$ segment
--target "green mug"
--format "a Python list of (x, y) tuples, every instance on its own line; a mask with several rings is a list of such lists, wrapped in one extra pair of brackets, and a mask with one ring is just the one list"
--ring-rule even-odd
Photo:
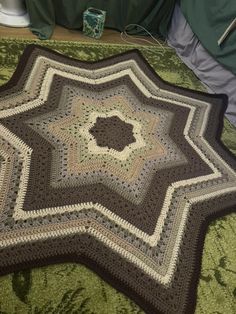
[(83, 14), (83, 33), (84, 35), (98, 39), (101, 37), (103, 32), (106, 14), (106, 11), (101, 10), (94, 8), (88, 8)]

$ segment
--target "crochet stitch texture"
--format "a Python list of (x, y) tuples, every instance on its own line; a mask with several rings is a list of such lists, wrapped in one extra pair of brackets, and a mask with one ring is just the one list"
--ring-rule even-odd
[(223, 115), (225, 108), (225, 98), (178, 88), (162, 81), (146, 62), (139, 52), (135, 50), (97, 62), (83, 62), (68, 58), (40, 46), (30, 45), (24, 52), (13, 78), (4, 86), (0, 88), (0, 149), (1, 153), (0, 200), (0, 274), (31, 266), (70, 260), (82, 261), (136, 301), (148, 313), (190, 313), (194, 311), (196, 286), (199, 273), (201, 254), (205, 230), (210, 219), (231, 211), (236, 204), (236, 160), (220, 141)]

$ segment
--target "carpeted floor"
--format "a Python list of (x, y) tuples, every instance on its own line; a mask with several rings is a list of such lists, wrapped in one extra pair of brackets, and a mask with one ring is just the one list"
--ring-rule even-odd
[[(0, 278), (0, 313), (33, 313), (37, 314), (52, 313), (116, 314), (143, 313), (133, 302), (111, 287), (95, 274), (82, 265), (70, 264), (61, 264), (12, 274)], [(198, 291), (198, 300), (196, 313), (213, 313), (232, 314), (236, 312), (235, 300), (236, 294), (236, 250), (235, 246), (236, 238), (236, 215), (232, 214), (221, 218), (211, 224), (206, 238), (202, 264), (202, 269)], [(177, 85), (198, 90), (204, 90), (201, 84), (179, 59), (171, 49), (167, 47), (165, 49), (149, 46), (150, 47), (136, 46), (162, 78)], [(130, 46), (113, 45), (85, 44), (74, 42), (46, 42), (42, 44), (72, 57), (84, 60), (98, 60), (130, 49)], [(27, 44), (33, 41), (5, 40), (0, 40), (0, 84), (4, 84), (11, 76), (15, 68), (21, 53)], [(236, 130), (225, 119), (225, 126), (223, 136), (224, 143), (236, 154)]]

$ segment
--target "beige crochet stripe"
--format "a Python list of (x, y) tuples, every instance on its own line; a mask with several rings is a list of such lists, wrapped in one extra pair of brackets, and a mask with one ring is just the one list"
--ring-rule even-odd
[(10, 184), (11, 176), (11, 174), (13, 170), (14, 157), (13, 150), (9, 146), (7, 150), (0, 142), (0, 154), (3, 158), (3, 162), (1, 163), (0, 176), (0, 215), (3, 210), (5, 206), (6, 199), (8, 192)]
[[(40, 75), (40, 70), (43, 66), (45, 67), (50, 65), (63, 69), (63, 71), (57, 71), (55, 68), (54, 74), (56, 74), (76, 80), (92, 84), (98, 83), (103, 83), (111, 80), (117, 78), (128, 75), (145, 96), (155, 98), (164, 101), (169, 101), (162, 97), (156, 97), (160, 92), (165, 95), (169, 97), (172, 95), (180, 97), (178, 94), (160, 89), (160, 88), (145, 75), (134, 60), (130, 60), (121, 62), (111, 66), (105, 67), (101, 69), (91, 70), (83, 69), (64, 64), (44, 57), (39, 56), (36, 61), (26, 84), (26, 90), (31, 89), (32, 90), (30, 86), (28, 86), (33, 80), (37, 81), (37, 75)], [(207, 107), (207, 118), (208, 115), (210, 104), (203, 101), (198, 100), (194, 100), (189, 97), (185, 96), (181, 96), (181, 102), (172, 99), (172, 103), (192, 109), (192, 104), (196, 103), (195, 104)], [(15, 113), (24, 111), (26, 106), (28, 110), (38, 105), (38, 101), (36, 100), (26, 105), (23, 105), (19, 108), (13, 109), (9, 109), (4, 111), (0, 113), (0, 117), (10, 116), (12, 111)], [(86, 75), (93, 73), (93, 77), (102, 73), (111, 71), (111, 69), (114, 73), (103, 78), (95, 79), (84, 78), (84, 76), (78, 75), (86, 73)], [(41, 95), (45, 88), (46, 84), (49, 90), (51, 80), (47, 77), (48, 71), (53, 71), (53, 69), (48, 69), (47, 74), (45, 75), (41, 90)], [(153, 92), (154, 90), (154, 94), (151, 94), (142, 83), (147, 81)], [(66, 71), (74, 71), (73, 73), (78, 73), (77, 76), (69, 73)], [(192, 144), (190, 139), (186, 133), (185, 134), (187, 140)], [(44, 101), (46, 100), (42, 95), (41, 99)], [(122, 65), (126, 69), (124, 70), (121, 69)], [(192, 110), (189, 114), (193, 114)], [(183, 102), (187, 100), (187, 103)], [(194, 145), (196, 151), (196, 145)], [(217, 171), (216, 167), (214, 171)], [(139, 76), (137, 77), (137, 72)], [(198, 149), (198, 154), (200, 151)], [(134, 71), (131, 70), (134, 68)]]
[(216, 193), (219, 194), (219, 193), (220, 192)]
[[(42, 228), (38, 235), (35, 231), (30, 235), (22, 235), (21, 230), (20, 233), (17, 237), (14, 234), (14, 238), (6, 239), (3, 238), (0, 242), (0, 246), (4, 247), (21, 243), (31, 242), (37, 240), (47, 239), (52, 238), (69, 235), (77, 234), (82, 232), (90, 234), (94, 236), (103, 242), (118, 253), (120, 254), (142, 269), (147, 274), (164, 285), (169, 285), (171, 281), (174, 272), (178, 254), (178, 247), (174, 246), (174, 252), (172, 252), (172, 256), (168, 266), (168, 269), (165, 275), (160, 275), (157, 270), (153, 270), (150, 266), (147, 265), (147, 258), (144, 257), (146, 262), (131, 253), (138, 251), (134, 248), (130, 251), (132, 247), (126, 242), (125, 244), (126, 246), (124, 250), (121, 245), (122, 239), (118, 246), (116, 242), (115, 244), (114, 238), (109, 239), (108, 234), (114, 236), (111, 231), (106, 230), (102, 233), (99, 231), (105, 228), (100, 225), (98, 231), (94, 228), (89, 219), (89, 222), (86, 229), (85, 226), (81, 228), (78, 227), (78, 221), (76, 221), (76, 227), (62, 230), (61, 224), (58, 224), (58, 229), (55, 231), (42, 232)], [(231, 187), (223, 190), (221, 194), (230, 193), (235, 190), (235, 187)], [(178, 233), (177, 237), (181, 236), (180, 233), (182, 233), (184, 228), (184, 224), (182, 222), (178, 229)], [(200, 196), (201, 197), (196, 197), (191, 201), (194, 203), (204, 198)], [(219, 195), (219, 193), (213, 192), (209, 194), (209, 198), (214, 196)], [(187, 209), (185, 206), (185, 213), (187, 216), (187, 211), (189, 210), (190, 204), (188, 204)], [(64, 211), (69, 212), (67, 206), (64, 206)]]
[[(26, 85), (27, 90), (31, 89), (28, 85), (33, 81), (37, 82), (37, 75), (40, 75), (40, 69), (49, 65), (64, 69), (54, 74), (63, 75), (63, 70), (64, 72), (64, 76), (69, 78), (79, 80), (83, 82), (92, 83), (99, 83), (106, 82), (112, 79), (118, 78), (124, 75), (129, 75), (138, 88), (143, 92), (145, 96), (155, 98), (164, 101), (169, 101), (164, 98), (155, 96), (160, 92), (165, 95), (169, 96), (174, 95), (174, 97), (180, 97), (178, 94), (168, 91), (162, 90), (147, 77), (138, 66), (134, 60), (130, 60), (118, 63), (114, 65), (95, 70), (89, 70), (71, 66), (63, 64), (63, 65), (59, 62), (40, 56), (37, 59), (32, 70)], [(181, 103), (172, 99), (172, 103), (186, 107), (193, 108), (188, 103), (184, 103), (184, 100), (190, 103), (195, 103), (198, 105), (202, 105), (207, 106), (207, 110), (209, 113), (209, 106), (211, 105), (203, 101), (193, 100), (189, 97), (181, 96)], [(74, 71), (74, 73), (84, 74), (89, 75), (92, 71), (93, 76), (97, 74), (98, 76), (105, 71), (109, 71), (113, 70), (113, 74), (109, 75), (104, 78), (96, 79), (91, 79), (85, 78), (80, 75), (74, 76), (76, 75), (67, 75), (68, 73), (64, 70), (68, 71)], [(25, 104), (19, 108), (6, 110), (0, 113), (0, 117), (10, 116), (12, 111), (16, 113), (15, 111), (20, 112), (25, 110)], [(146, 81), (150, 84), (149, 85), (154, 92), (153, 96), (140, 81)], [(28, 109), (32, 108), (38, 105), (38, 101), (34, 100), (32, 105), (26, 105)], [(123, 70), (119, 69), (122, 66), (130, 68)], [(47, 75), (45, 75), (44, 80), (44, 89), (45, 87), (45, 81), (47, 81)], [(189, 141), (190, 139), (187, 135), (186, 139)], [(136, 77), (137, 72), (140, 78)], [(135, 75), (132, 70), (134, 67)], [(194, 146), (195, 150), (197, 149), (195, 144)], [(42, 98), (43, 102), (46, 98)], [(215, 153), (214, 152), (211, 148), (211, 152)], [(118, 72), (114, 74), (115, 71), (119, 71)], [(216, 167), (214, 171), (217, 171)], [(200, 151), (198, 149), (198, 154)], [(53, 69), (49, 69), (49, 71)], [(208, 144), (208, 148), (210, 147)], [(207, 115), (208, 118), (208, 112)]]
[[(62, 212), (67, 211), (68, 212), (69, 211), (69, 207), (63, 207), (62, 210)], [(82, 208), (86, 208), (86, 207), (85, 203), (82, 207)], [(53, 213), (51, 210), (49, 211), (52, 213)], [(74, 209), (75, 210), (76, 210), (75, 206)], [(92, 206), (92, 204), (89, 205)], [(97, 207), (96, 205), (95, 208)], [(112, 212), (111, 214), (113, 215)], [(71, 210), (71, 207), (70, 208)], [(101, 212), (101, 209), (100, 210)]]
[[(66, 117), (50, 124), (48, 127), (48, 129), (54, 136), (68, 145), (68, 170), (73, 173), (77, 173), (86, 172), (89, 170), (95, 170), (103, 165), (103, 161), (99, 160), (87, 161), (82, 164), (78, 162), (78, 154), (79, 152), (78, 143), (72, 135), (67, 132), (67, 134), (63, 129), (67, 127), (72, 124), (72, 120), (75, 119), (77, 121), (76, 117), (78, 117), (82, 115), (81, 109), (78, 105), (78, 101), (75, 99), (72, 109), (71, 117)], [(164, 147), (154, 137), (150, 140), (152, 148), (148, 151), (143, 153), (143, 158), (141, 159), (136, 157), (132, 163), (131, 168), (128, 172), (124, 171), (120, 168), (118, 172), (117, 166), (113, 166), (112, 162), (107, 164), (105, 168), (122, 179), (128, 182), (132, 182), (138, 178), (140, 174), (140, 170), (145, 162), (146, 161), (142, 159), (148, 160), (154, 157), (157, 158), (166, 154)], [(140, 113), (135, 113), (140, 119), (145, 117), (149, 121), (149, 125), (145, 127), (141, 128), (140, 132), (143, 137), (150, 132), (152, 134), (156, 128), (158, 123), (158, 118), (153, 118), (153, 116), (147, 113)], [(109, 108), (108, 102), (105, 101), (103, 104), (103, 108)], [(53, 169), (54, 176), (55, 178), (55, 169)], [(79, 100), (83, 103), (83, 98)], [(97, 115), (101, 115), (98, 112)], [(130, 110), (130, 114), (132, 113)]]
[(112, 249), (126, 258), (143, 270), (146, 273), (156, 280), (158, 280), (165, 285), (165, 280), (161, 279), (165, 276), (165, 267), (161, 267), (152, 260), (152, 259), (136, 248), (130, 243), (116, 235), (92, 218), (86, 219), (84, 218), (79, 220), (66, 222), (67, 223), (55, 223), (49, 226), (48, 225), (35, 228), (30, 227), (26, 229), (7, 232), (1, 234), (2, 238), (0, 242), (0, 249), (3, 243), (8, 243), (10, 246), (30, 242), (61, 237), (68, 235), (79, 234), (79, 233), (90, 234), (107, 245)]
[[(24, 229), (7, 232), (2, 232), (1, 235), (0, 248), (1, 246), (1, 240), (12, 244), (9, 245), (16, 245), (20, 243), (26, 243), (21, 239), (26, 237), (29, 239), (30, 237), (32, 241), (39, 239), (43, 240), (48, 238), (41, 238), (41, 235), (45, 233), (45, 232), (50, 233), (50, 238), (53, 238), (55, 234), (58, 230), (66, 232), (67, 229), (71, 229), (73, 227), (79, 227), (82, 231), (86, 226), (86, 230), (90, 227), (97, 231), (101, 237), (106, 238), (111, 241), (116, 245), (115, 252), (119, 247), (123, 250), (122, 255), (124, 256), (128, 255), (124, 252), (128, 251), (132, 257), (132, 261), (136, 261), (138, 263), (139, 259), (141, 263), (136, 264), (143, 269), (148, 268), (158, 274), (164, 276), (167, 270), (167, 266), (164, 262), (162, 265), (157, 264), (152, 258), (148, 256), (139, 249), (132, 244), (128, 242), (118, 235), (113, 233), (111, 230), (100, 224), (92, 217), (89, 218), (82, 218), (78, 220), (71, 220), (67, 222), (53, 223), (49, 225), (43, 225), (39, 227), (28, 227)], [(67, 233), (62, 232), (61, 235), (65, 235)]]
[[(54, 74), (57, 74), (69, 78), (76, 80), (80, 80), (82, 78), (70, 74), (66, 72), (64, 73), (58, 70), (53, 71), (53, 69), (48, 69), (43, 82), (39, 99), (43, 99), (39, 102), (41, 103), (46, 100), (49, 92), (51, 82)], [(215, 172), (216, 176), (220, 175), (219, 171), (215, 168), (213, 164), (209, 162), (209, 161), (201, 151), (192, 141), (188, 136), (187, 131), (189, 130), (195, 109), (188, 105), (183, 104), (172, 100), (172, 104), (174, 101), (176, 104), (184, 106), (190, 108), (190, 112), (188, 120), (184, 130), (184, 134), (186, 139), (189, 143), (206, 163), (208, 163), (209, 167)], [(139, 87), (140, 83), (136, 78), (132, 72), (127, 70), (115, 74), (109, 79), (114, 79), (124, 75), (129, 75), (134, 83)], [(26, 106), (28, 110), (32, 108), (36, 107), (41, 104), (39, 104), (38, 100), (33, 100), (35, 101), (30, 102), (26, 105), (21, 106), (20, 108), (16, 108), (14, 112), (15, 114), (22, 111), (22, 107)], [(145, 87), (141, 91), (148, 97), (153, 97)], [(101, 78), (98, 83), (103, 83), (109, 81), (108, 78)], [(91, 80), (87, 79), (86, 82), (94, 83)], [(165, 98), (161, 100), (166, 101)], [(4, 111), (0, 115), (4, 114)], [(209, 179), (211, 178), (207, 178), (207, 180)], [(208, 118), (208, 113), (207, 116)]]
[[(142, 81), (142, 76), (145, 76), (146, 82), (150, 83), (149, 84), (149, 87), (153, 94), (154, 95), (161, 95), (168, 96), (168, 97), (172, 96), (177, 99), (179, 99), (183, 104), (183, 100), (195, 105), (205, 104), (207, 103), (203, 102), (196, 101), (188, 97), (182, 95), (182, 96), (178, 95), (178, 94), (160, 89), (140, 70), (138, 66), (134, 60), (128, 60), (128, 61), (117, 63), (115, 67), (115, 65), (110, 66), (97, 70), (96, 69), (96, 74), (99, 70), (99, 75), (105, 69), (106, 72), (112, 68), (116, 70), (117, 72), (117, 67), (120, 66), (118, 67), (129, 65), (131, 69), (133, 69), (134, 73), (139, 76), (140, 81)], [(66, 69), (71, 71), (72, 69), (76, 71), (77, 69), (77, 73), (81, 73), (91, 76), (89, 77), (94, 77), (95, 73), (93, 73), (93, 71), (80, 68), (78, 71), (78, 67), (69, 66), (62, 64), (59, 62), (43, 57), (38, 57), (34, 65), (34, 71), (35, 77), (39, 78), (40, 76), (40, 70), (37, 66), (37, 63), (40, 63), (41, 60), (42, 62), (40, 65), (41, 68), (48, 66), (50, 63), (59, 68), (64, 69), (67, 67)], [(28, 83), (36, 82), (38, 80), (32, 80), (28, 79)], [(31, 92), (35, 89), (31, 88), (30, 90)], [(203, 111), (202, 114), (203, 116)]]
[[(165, 257), (163, 263), (163, 264), (167, 264), (168, 260), (170, 260), (172, 256), (173, 252), (175, 248), (175, 241), (173, 241), (175, 235), (176, 237), (177, 235), (176, 229), (178, 231), (179, 227), (181, 226), (181, 222), (183, 218), (183, 214), (182, 207), (183, 209), (186, 205), (186, 200), (182, 198), (180, 198), (180, 199), (177, 206), (176, 205), (175, 212), (174, 221), (172, 225), (172, 228), (174, 236), (173, 237), (171, 236), (168, 240), (167, 248), (165, 252)], [(219, 187), (216, 185), (213, 186), (205, 188), (205, 192), (211, 196), (207, 199), (209, 199), (212, 197), (216, 197), (222, 195), (222, 193), (219, 193)], [(201, 194), (200, 197), (198, 191), (193, 191), (195, 192), (189, 192), (185, 194), (189, 201), (191, 198), (190, 204), (191, 206), (196, 203), (196, 200), (199, 201), (201, 197)], [(226, 193), (230, 193), (235, 191), (235, 183), (229, 182), (228, 182), (221, 185), (221, 189), (224, 191), (229, 191)], [(205, 201), (205, 198), (201, 199)], [(182, 225), (182, 228), (184, 228), (184, 225)], [(231, 206), (230, 203), (229, 206)]]
[[(88, 146), (89, 151), (94, 154), (108, 154), (115, 158), (123, 161), (127, 159), (134, 150), (139, 149), (146, 146), (146, 144), (141, 134), (142, 125), (134, 120), (128, 119), (123, 116), (119, 110), (113, 110), (108, 113), (104, 114), (97, 112), (92, 112), (89, 118), (89, 122), (85, 126), (80, 128), (80, 133), (89, 141)], [(91, 136), (88, 130), (95, 124), (97, 117), (110, 117), (116, 115), (122, 120), (128, 123), (133, 125), (133, 135), (137, 142), (127, 145), (122, 152), (117, 152), (116, 150), (112, 149), (107, 150), (106, 148), (98, 147), (94, 138), (94, 137), (90, 140)], [(156, 156), (157, 157), (164, 154), (164, 149), (161, 148), (159, 143), (156, 141), (154, 148), (151, 153), (147, 152), (146, 154), (148, 158)], [(153, 131), (153, 125), (151, 125), (152, 129)]]
[[(108, 113), (104, 114), (97, 112), (91, 112), (88, 123), (80, 128), (79, 131), (84, 138), (88, 141), (88, 149), (91, 153), (96, 154), (108, 154), (115, 158), (123, 161), (127, 159), (130, 155), (132, 151), (146, 146), (146, 144), (141, 134), (141, 128), (142, 128), (141, 124), (134, 120), (124, 117), (120, 111), (116, 110), (113, 110)], [(104, 117), (102, 118), (111, 117), (114, 116), (118, 116), (122, 120), (129, 124), (133, 125), (133, 136), (135, 137), (136, 141), (130, 144), (123, 149), (120, 153), (113, 149), (109, 149), (102, 147), (97, 146), (96, 139), (89, 133), (89, 129), (95, 124), (98, 117)]]
[[(54, 69), (63, 71), (65, 73), (71, 74), (75, 74), (80, 81), (94, 84), (99, 83), (101, 74), (105, 73), (108, 78), (114, 75), (124, 71), (129, 70), (137, 77), (138, 81), (137, 87), (146, 88), (141, 82), (147, 83), (149, 87), (150, 93), (154, 95), (159, 95), (160, 91), (166, 93), (166, 94), (162, 96), (167, 96), (173, 94), (175, 97), (180, 95), (173, 93), (168, 92), (161, 89), (148, 77), (142, 71), (134, 60), (121, 61), (121, 62), (99, 69), (89, 70), (81, 68), (58, 62), (47, 57), (42, 56), (38, 56), (34, 63), (34, 64), (23, 89), (21, 94), (26, 95), (30, 94), (32, 97), (34, 89), (35, 83), (41, 80), (41, 73), (49, 66)], [(0, 118), (6, 117), (11, 115), (17, 108), (12, 109), (7, 109), (1, 112)], [(185, 102), (190, 103), (193, 101), (190, 97), (181, 96), (181, 102)], [(24, 105), (17, 109), (22, 113), (25, 109)], [(206, 103), (201, 101), (197, 100), (198, 105), (201, 104), (206, 106)], [(18, 99), (15, 99), (13, 103), (16, 106)], [(0, 104), (4, 103), (4, 100), (0, 100)], [(107, 75), (110, 71), (111, 73), (108, 77)]]
[[(147, 256), (141, 251), (137, 248), (134, 247), (131, 243), (127, 243), (124, 239), (119, 237), (119, 235), (115, 234), (109, 229), (107, 229), (103, 226), (97, 223), (96, 219), (91, 225), (90, 222), (95, 219), (92, 217), (88, 219), (88, 223), (83, 224), (84, 218), (75, 221), (69, 222), (63, 222), (60, 226), (60, 223), (56, 223), (44, 226), (38, 227), (29, 227), (23, 230), (19, 230), (11, 232), (3, 233), (1, 234), (4, 241), (11, 239), (14, 241), (14, 239), (19, 239), (23, 236), (43, 233), (46, 231), (54, 231), (58, 229), (61, 230), (72, 226), (72, 224), (77, 225), (75, 226), (85, 225), (88, 227), (94, 224), (98, 224), (94, 229), (99, 230), (105, 231), (100, 233), (105, 236), (108, 234), (113, 238), (113, 242), (117, 245), (121, 247), (126, 250), (133, 255), (132, 261), (134, 261), (135, 257), (144, 263), (148, 267), (152, 269), (159, 274), (163, 276), (165, 275), (168, 269), (168, 265), (172, 255), (174, 247), (175, 242), (170, 240), (165, 253), (165, 257), (162, 265), (158, 265), (154, 260)], [(173, 226), (173, 230), (178, 230), (179, 225), (181, 221), (182, 213), (181, 209), (185, 204), (183, 198), (176, 209), (176, 213), (177, 212)], [(211, 187), (206, 190), (212, 193), (217, 191), (216, 187)], [(227, 189), (232, 187), (228, 182), (221, 187)], [(189, 193), (192, 197), (196, 196), (196, 192)], [(149, 272), (150, 276), (152, 274)], [(144, 269), (144, 266), (141, 268)]]
[[(171, 198), (172, 193), (173, 193), (175, 188), (179, 186), (183, 186), (189, 184), (194, 184), (204, 180), (207, 180), (216, 178), (220, 176), (219, 172), (214, 166), (196, 146), (190, 139), (187, 135), (187, 128), (188, 130), (191, 124), (190, 119), (190, 117), (193, 118), (193, 111), (190, 111), (190, 114), (185, 129), (185, 136), (193, 147), (199, 154), (206, 163), (211, 167), (214, 172), (214, 173), (209, 175), (197, 178), (182, 181), (176, 182), (170, 187), (168, 188), (166, 197), (163, 208), (164, 207), (158, 220), (156, 228), (154, 233), (149, 239), (149, 244), (151, 245), (155, 245), (159, 239), (160, 232), (162, 229), (167, 212), (168, 206), (165, 205), (169, 205)], [(50, 82), (49, 77), (47, 79), (47, 76), (51, 76), (51, 80), (54, 73), (55, 75), (55, 71), (52, 71), (52, 69), (49, 69), (45, 77), (44, 81), (42, 85), (42, 90), (44, 91), (44, 89), (48, 95), (50, 84), (45, 84), (45, 82), (49, 83)], [(76, 77), (67, 73), (66, 72), (64, 76), (71, 78), (76, 79)], [(61, 72), (56, 71), (56, 73), (62, 75), (63, 77), (63, 73)], [(43, 95), (44, 93), (42, 95), (41, 97), (47, 99)], [(18, 213), (19, 215), (19, 211), (16, 211), (15, 214)], [(23, 212), (25, 213), (20, 213), (24, 215), (23, 216), (27, 213)], [(47, 91), (46, 87), (47, 85), (48, 89)], [(131, 72), (131, 76), (133, 76), (132, 74)], [(188, 107), (190, 107), (189, 104)]]
[[(170, 202), (172, 193), (174, 192), (175, 188), (179, 186), (183, 186), (189, 184), (194, 184), (204, 180), (207, 180), (217, 178), (221, 175), (219, 172), (214, 166), (196, 146), (190, 139), (187, 135), (187, 131), (191, 124), (188, 118), (188, 123), (186, 124), (185, 131), (185, 136), (193, 147), (199, 154), (202, 158), (212, 169), (214, 173), (209, 175), (197, 178), (176, 182), (172, 186), (168, 188), (162, 211), (157, 223), (155, 231), (152, 236), (149, 237), (149, 244), (154, 246), (159, 239), (160, 233), (164, 224), (164, 222)], [(50, 82), (49, 77), (52, 79), (53, 75), (57, 73), (63, 76), (63, 73), (59, 71), (54, 71), (51, 69), (49, 69), (45, 77), (44, 81), (42, 85), (42, 90), (48, 94), (49, 90), (50, 84), (48, 84)], [(26, 214), (25, 212), (19, 212), (19, 210), (15, 210), (14, 218), (17, 214), (19, 218), (21, 215), (25, 216)], [(77, 78), (76, 76), (65, 73), (64, 76), (75, 79)], [(41, 92), (41, 97), (45, 99), (45, 94)], [(193, 113), (191, 110), (189, 117), (193, 118)], [(30, 217), (30, 213), (26, 213), (28, 214)], [(131, 72), (131, 76), (133, 76)], [(192, 112), (192, 117), (191, 115)]]
[[(71, 210), (71, 207), (66, 207), (62, 207), (61, 210), (61, 212), (64, 212), (66, 210), (68, 213), (69, 209), (70, 208)], [(225, 190), (221, 192), (223, 193), (226, 192), (230, 192), (232, 191), (232, 187), (231, 189), (223, 189)], [(86, 207), (86, 204), (85, 203), (82, 207), (82, 208), (86, 208), (87, 206), (88, 209), (88, 204)], [(89, 208), (93, 207), (92, 206), (92, 204), (89, 204)], [(51, 214), (53, 214), (53, 209), (50, 210)], [(113, 213), (109, 213), (112, 214), (110, 215), (114, 217), (115, 215)], [(75, 210), (76, 209), (74, 205), (74, 209), (72, 210)], [(218, 194), (219, 196), (219, 192), (217, 192)], [(98, 206), (94, 206), (95, 208)], [(208, 196), (211, 197), (211, 195)], [(56, 212), (58, 212), (57, 209)], [(234, 189), (235, 191), (235, 186)], [(186, 211), (186, 206), (185, 209)], [(100, 210), (101, 212), (101, 207)], [(113, 217), (108, 217), (111, 218)]]

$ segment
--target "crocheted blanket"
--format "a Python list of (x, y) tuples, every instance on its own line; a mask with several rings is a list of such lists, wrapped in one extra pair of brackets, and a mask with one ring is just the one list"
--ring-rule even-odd
[(32, 266), (62, 261), (80, 261), (92, 268), (109, 282), (132, 298), (148, 313), (190, 313), (194, 312), (196, 289), (200, 268), (201, 254), (206, 227), (211, 219), (232, 210), (236, 203), (236, 160), (220, 141), (223, 114), (226, 106), (225, 96), (215, 96), (176, 87), (161, 80), (136, 49), (98, 62), (83, 62), (66, 57), (37, 45), (30, 45), (25, 51), (11, 80), (0, 88), (0, 146), (1, 150), (0, 203), (0, 275)]

